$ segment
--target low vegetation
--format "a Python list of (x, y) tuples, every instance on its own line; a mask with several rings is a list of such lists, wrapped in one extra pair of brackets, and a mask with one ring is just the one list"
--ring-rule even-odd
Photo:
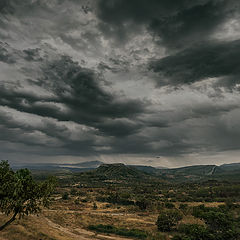
[[(39, 216), (42, 223), (46, 222), (52, 228), (47, 231), (41, 230), (41, 226), (34, 230), (32, 225), (25, 218), (3, 230), (4, 239), (35, 239), (27, 236), (26, 231), (37, 239), (44, 235), (43, 239), (54, 239), (58, 240), (67, 239), (74, 239), (82, 237), (99, 239), (103, 236), (117, 238), (117, 236), (133, 239), (160, 240), (240, 240), (240, 182), (225, 181), (224, 179), (208, 179), (200, 182), (194, 181), (182, 183), (182, 181), (170, 182), (153, 176), (135, 169), (127, 168), (123, 165), (114, 165), (109, 168), (105, 165), (99, 169), (81, 173), (62, 173), (56, 174), (59, 183), (52, 196), (52, 203), (49, 210), (45, 209)], [(53, 189), (49, 181), (36, 181), (36, 179), (45, 179), (46, 175), (33, 172), (33, 176), (26, 170), (12, 171), (6, 162), (2, 162), (2, 182), (8, 181), (14, 176), (15, 185), (30, 192), (36, 201), (36, 211), (25, 211), (30, 208), (23, 207), (25, 215), (38, 212), (40, 206), (45, 206), (50, 199), (50, 193)], [(12, 185), (3, 184), (1, 190), (1, 199), (7, 188), (14, 189)], [(37, 218), (30, 217), (31, 223), (40, 224)], [(7, 221), (6, 217), (0, 216), (1, 222)], [(1, 211), (4, 212), (7, 208), (2, 205)], [(9, 191), (10, 196), (15, 196), (13, 191)], [(22, 226), (13, 233), (17, 225)], [(23, 197), (23, 190), (18, 193)], [(26, 205), (32, 200), (25, 200)], [(11, 177), (3, 173), (9, 172)], [(13, 209), (9, 213), (14, 214)], [(22, 229), (26, 229), (24, 235)], [(60, 237), (66, 235), (66, 238)]]
[(122, 228), (116, 227), (112, 225), (106, 225), (100, 224), (98, 225), (91, 225), (87, 228), (90, 230), (92, 230), (98, 232), (106, 233), (110, 233), (122, 236), (133, 237), (139, 239), (146, 239), (147, 235), (146, 232), (143, 231), (138, 229), (132, 229)]

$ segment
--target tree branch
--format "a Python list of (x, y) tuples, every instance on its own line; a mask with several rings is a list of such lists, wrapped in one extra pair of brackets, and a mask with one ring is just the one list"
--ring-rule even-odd
[(11, 219), (1, 226), (0, 227), (0, 231), (1, 231), (10, 224), (16, 219), (16, 215), (18, 214), (18, 211), (15, 211), (15, 212)]

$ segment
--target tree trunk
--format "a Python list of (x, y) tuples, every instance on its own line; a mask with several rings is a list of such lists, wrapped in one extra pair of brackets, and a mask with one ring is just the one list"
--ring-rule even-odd
[(0, 227), (0, 231), (1, 231), (10, 224), (16, 219), (16, 215), (18, 214), (17, 210), (12, 217), (11, 219), (1, 226)]

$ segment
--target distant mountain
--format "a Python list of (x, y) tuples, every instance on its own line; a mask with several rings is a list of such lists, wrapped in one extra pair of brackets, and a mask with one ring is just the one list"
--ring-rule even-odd
[(156, 173), (157, 175), (158, 176), (166, 180), (177, 182), (180, 181), (180, 182), (189, 181), (198, 181), (209, 177), (213, 175), (217, 166), (215, 165), (193, 165), (195, 166), (190, 166), (178, 168), (166, 169), (158, 169)]
[(91, 161), (87, 162), (84, 162), (72, 164), (67, 164), (47, 163), (35, 163), (25, 164), (13, 165), (13, 169), (16, 170), (22, 168), (27, 168), (33, 171), (44, 171), (59, 172), (63, 171), (64, 172), (68, 171), (69, 172), (79, 172), (88, 171), (96, 168), (100, 166), (100, 165), (104, 163), (100, 161)]
[(220, 169), (223, 171), (233, 171), (240, 170), (240, 163), (233, 163), (229, 164), (224, 164), (218, 167)]
[(27, 164), (23, 165), (13, 166), (13, 169), (16, 170), (20, 168), (29, 168), (33, 173), (46, 172), (51, 172), (51, 174), (60, 173), (80, 173), (87, 172), (87, 174), (92, 176), (94, 179), (103, 180), (113, 179), (118, 180), (126, 180), (155, 179), (157, 178), (162, 180), (174, 182), (202, 181), (213, 179), (217, 180), (240, 181), (240, 163), (224, 164), (220, 166), (212, 165), (196, 165), (184, 167), (176, 168), (155, 168), (151, 166), (139, 165), (125, 165), (121, 163), (110, 164), (106, 164), (100, 161), (88, 161), (90, 162), (85, 162), (73, 164), (56, 164), (52, 163), (34, 164)]
[(178, 168), (168, 169), (160, 169), (161, 173), (172, 174), (180, 174), (187, 175), (185, 174), (196, 175), (212, 175), (216, 166), (217, 165), (193, 165), (195, 166), (190, 166)]
[(199, 181), (203, 181), (212, 179), (219, 180), (236, 181), (240, 181), (240, 163), (235, 163), (233, 164), (224, 164), (220, 166), (212, 165), (197, 165), (178, 168), (166, 169), (158, 169), (155, 173), (157, 176), (165, 180), (175, 182)]
[(101, 162), (102, 161), (92, 161), (86, 162), (88, 161), (74, 164), (59, 164), (60, 167), (71, 168), (96, 168), (105, 163)]

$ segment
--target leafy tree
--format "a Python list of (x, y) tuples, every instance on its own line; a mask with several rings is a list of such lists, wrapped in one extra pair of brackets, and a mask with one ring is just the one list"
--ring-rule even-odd
[(173, 209), (169, 209), (160, 213), (157, 220), (156, 224), (158, 228), (159, 231), (167, 232), (172, 230), (182, 218), (182, 215), (179, 210)]
[(50, 195), (53, 191), (55, 187), (56, 182), (55, 178), (50, 178), (46, 181), (37, 183), (39, 182), (34, 181), (29, 170), (27, 169), (21, 169), (15, 172), (11, 168), (7, 161), (1, 161), (0, 166), (0, 211), (7, 215), (12, 214), (12, 217), (5, 223), (0, 227), (0, 231), (2, 230), (15, 220), (17, 217), (21, 219), (24, 215), (35, 214), (41, 211), (41, 206), (48, 207), (50, 200)]

